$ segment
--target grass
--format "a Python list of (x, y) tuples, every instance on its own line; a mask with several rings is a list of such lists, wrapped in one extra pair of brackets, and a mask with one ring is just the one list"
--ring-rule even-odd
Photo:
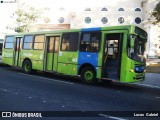
[(160, 63), (156, 63), (158, 64), (150, 64), (148, 67), (147, 65), (146, 72), (149, 73), (160, 73)]

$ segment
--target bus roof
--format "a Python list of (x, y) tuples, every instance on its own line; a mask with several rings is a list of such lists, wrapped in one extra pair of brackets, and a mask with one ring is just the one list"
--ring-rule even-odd
[(129, 29), (133, 29), (137, 26), (131, 25), (125, 25), (121, 26), (115, 26), (101, 27), (86, 28), (78, 29), (73, 29), (59, 30), (47, 31), (43, 31), (29, 32), (14, 33), (10, 34), (12, 33), (8, 34), (5, 35), (7, 36), (12, 36), (10, 35), (15, 36), (21, 36), (25, 35), (40, 34), (59, 34), (65, 32), (85, 32), (94, 31), (109, 30), (117, 30), (126, 28), (127, 30), (127, 27), (129, 31)]

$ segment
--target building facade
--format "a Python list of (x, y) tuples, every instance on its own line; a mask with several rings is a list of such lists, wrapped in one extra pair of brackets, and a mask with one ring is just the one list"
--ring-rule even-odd
[(149, 57), (153, 57), (160, 56), (160, 26), (156, 25), (156, 26), (151, 23), (154, 21), (154, 18), (150, 15), (153, 9), (160, 0), (108, 0), (92, 1), (80, 0), (82, 1), (72, 0), (65, 1), (63, 0), (47, 0), (47, 2), (38, 2), (38, 0), (26, 1), (28, 0), (18, 0), (17, 7), (21, 7), (20, 6), (23, 2), (37, 8), (45, 8), (45, 10), (42, 15), (43, 17), (37, 21), (38, 22), (34, 24), (33, 31), (42, 31), (47, 30), (62, 29), (77, 28), (75, 29), (81, 28), (100, 27), (113, 26), (122, 25), (126, 25), (130, 24), (138, 26), (144, 29), (148, 32), (148, 36), (147, 49), (146, 53)]

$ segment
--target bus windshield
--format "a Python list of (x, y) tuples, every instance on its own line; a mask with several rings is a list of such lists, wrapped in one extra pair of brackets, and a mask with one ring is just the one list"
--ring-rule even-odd
[[(134, 39), (134, 46), (132, 47), (131, 48), (130, 44), (128, 44), (128, 56), (132, 59), (139, 62), (145, 62), (145, 60), (146, 60), (144, 55), (145, 49), (146, 40), (145, 39), (140, 37), (141, 36), (135, 36)], [(127, 42), (129, 43), (129, 41)]]

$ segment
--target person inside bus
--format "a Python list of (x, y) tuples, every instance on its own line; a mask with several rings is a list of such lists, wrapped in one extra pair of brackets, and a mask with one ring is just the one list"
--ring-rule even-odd
[(67, 39), (63, 38), (62, 46), (62, 50), (66, 50), (64, 51), (69, 50), (69, 44)]

